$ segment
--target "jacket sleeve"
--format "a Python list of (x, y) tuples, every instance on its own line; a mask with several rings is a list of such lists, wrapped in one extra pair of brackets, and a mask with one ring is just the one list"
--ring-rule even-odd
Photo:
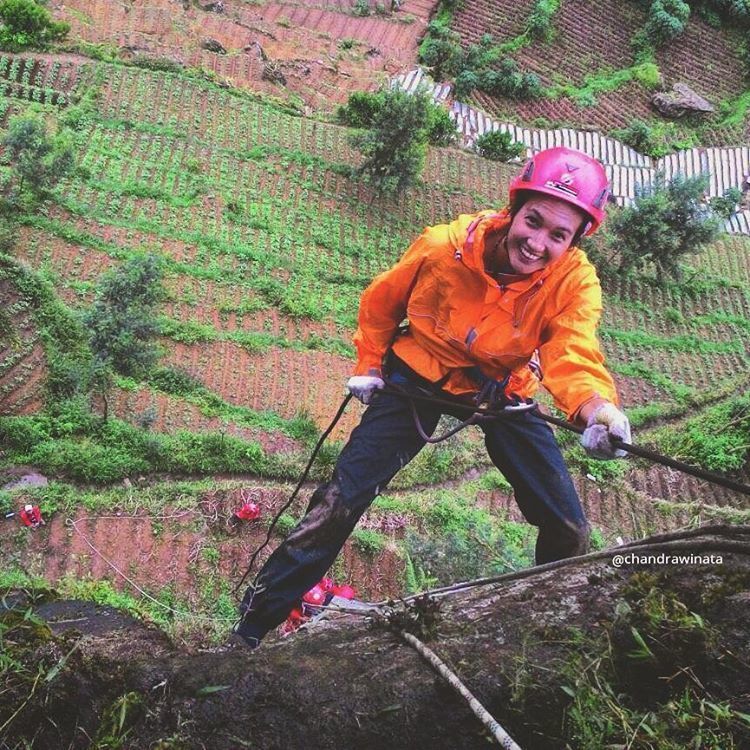
[(421, 268), (430, 251), (436, 245), (432, 239), (434, 228), (427, 228), (409, 248), (399, 262), (391, 268), (375, 277), (362, 294), (359, 310), (358, 327), (353, 339), (357, 352), (357, 363), (354, 375), (366, 375), (372, 370), (381, 371), (382, 361), (394, 338), (400, 324), (406, 316), (407, 304)]
[(565, 291), (566, 303), (545, 327), (542, 344), (539, 348), (541, 365), (544, 373), (544, 385), (553, 396), (556, 406), (566, 413), (568, 419), (574, 419), (581, 406), (592, 398), (601, 397), (617, 404), (618, 400), (614, 381), (605, 367), (596, 332), (602, 311), (602, 299), (601, 288), (593, 267), (588, 267)]

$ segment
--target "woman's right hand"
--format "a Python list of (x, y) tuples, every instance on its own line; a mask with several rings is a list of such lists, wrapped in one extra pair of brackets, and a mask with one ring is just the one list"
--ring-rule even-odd
[(369, 404), (375, 391), (382, 389), (385, 385), (384, 381), (381, 377), (369, 375), (352, 376), (348, 381), (346, 386), (349, 392), (365, 405)]

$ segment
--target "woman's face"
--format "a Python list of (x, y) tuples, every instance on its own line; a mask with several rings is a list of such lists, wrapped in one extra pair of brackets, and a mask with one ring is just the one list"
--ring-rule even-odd
[(516, 274), (530, 274), (545, 267), (557, 259), (569, 248), (576, 233), (587, 218), (583, 212), (566, 202), (548, 196), (534, 196), (525, 202), (513, 218), (507, 236), (507, 248), (508, 264)]

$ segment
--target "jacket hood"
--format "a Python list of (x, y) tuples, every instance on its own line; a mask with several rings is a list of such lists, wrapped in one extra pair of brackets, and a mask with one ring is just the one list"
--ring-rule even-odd
[[(511, 223), (508, 209), (496, 210), (489, 209), (472, 214), (462, 214), (448, 225), (450, 241), (456, 255), (465, 265), (481, 272), (485, 273), (483, 256), (485, 244), (485, 237), (488, 232), (497, 230), (506, 231)], [(558, 270), (565, 272), (572, 268), (588, 262), (582, 250), (575, 246), (570, 248), (557, 259), (543, 268), (518, 280), (519, 283), (536, 281)]]

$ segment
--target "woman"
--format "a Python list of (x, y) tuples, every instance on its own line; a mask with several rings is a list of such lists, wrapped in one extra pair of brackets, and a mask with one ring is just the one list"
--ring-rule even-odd
[[(478, 404), (494, 393), (494, 406), (508, 404), (511, 397), (529, 398), (538, 386), (539, 369), (530, 367), (537, 351), (545, 386), (570, 420), (587, 426), (581, 442), (590, 454), (603, 459), (625, 454), (614, 447), (612, 437), (630, 441), (629, 421), (617, 407), (614, 383), (604, 366), (595, 333), (601, 312), (601, 289), (594, 269), (576, 244), (583, 235), (593, 233), (603, 221), (609, 186), (602, 165), (584, 153), (561, 147), (539, 152), (510, 184), (510, 208), (498, 213), (486, 211), (426, 229), (394, 267), (375, 278), (362, 296), (355, 342), (358, 354), (356, 373), (347, 383), (348, 390), (369, 407), (338, 459), (331, 481), (316, 488), (304, 518), (263, 566), (256, 585), (246, 591), (237, 632), (249, 646), (256, 647), (266, 632), (281, 623), (301, 596), (323, 577), (362, 514), (393, 477), (424, 446), (410, 402), (384, 389), (386, 377), (403, 391), (431, 395), (460, 404)], [(584, 553), (588, 550), (589, 528), (554, 435), (535, 410), (518, 410), (501, 419), (480, 422), (490, 458), (513, 486), (516, 500), (527, 521), (539, 527), (535, 553), (538, 564)], [(423, 431), (432, 435), (443, 412), (466, 418), (466, 411), (413, 401)]]

